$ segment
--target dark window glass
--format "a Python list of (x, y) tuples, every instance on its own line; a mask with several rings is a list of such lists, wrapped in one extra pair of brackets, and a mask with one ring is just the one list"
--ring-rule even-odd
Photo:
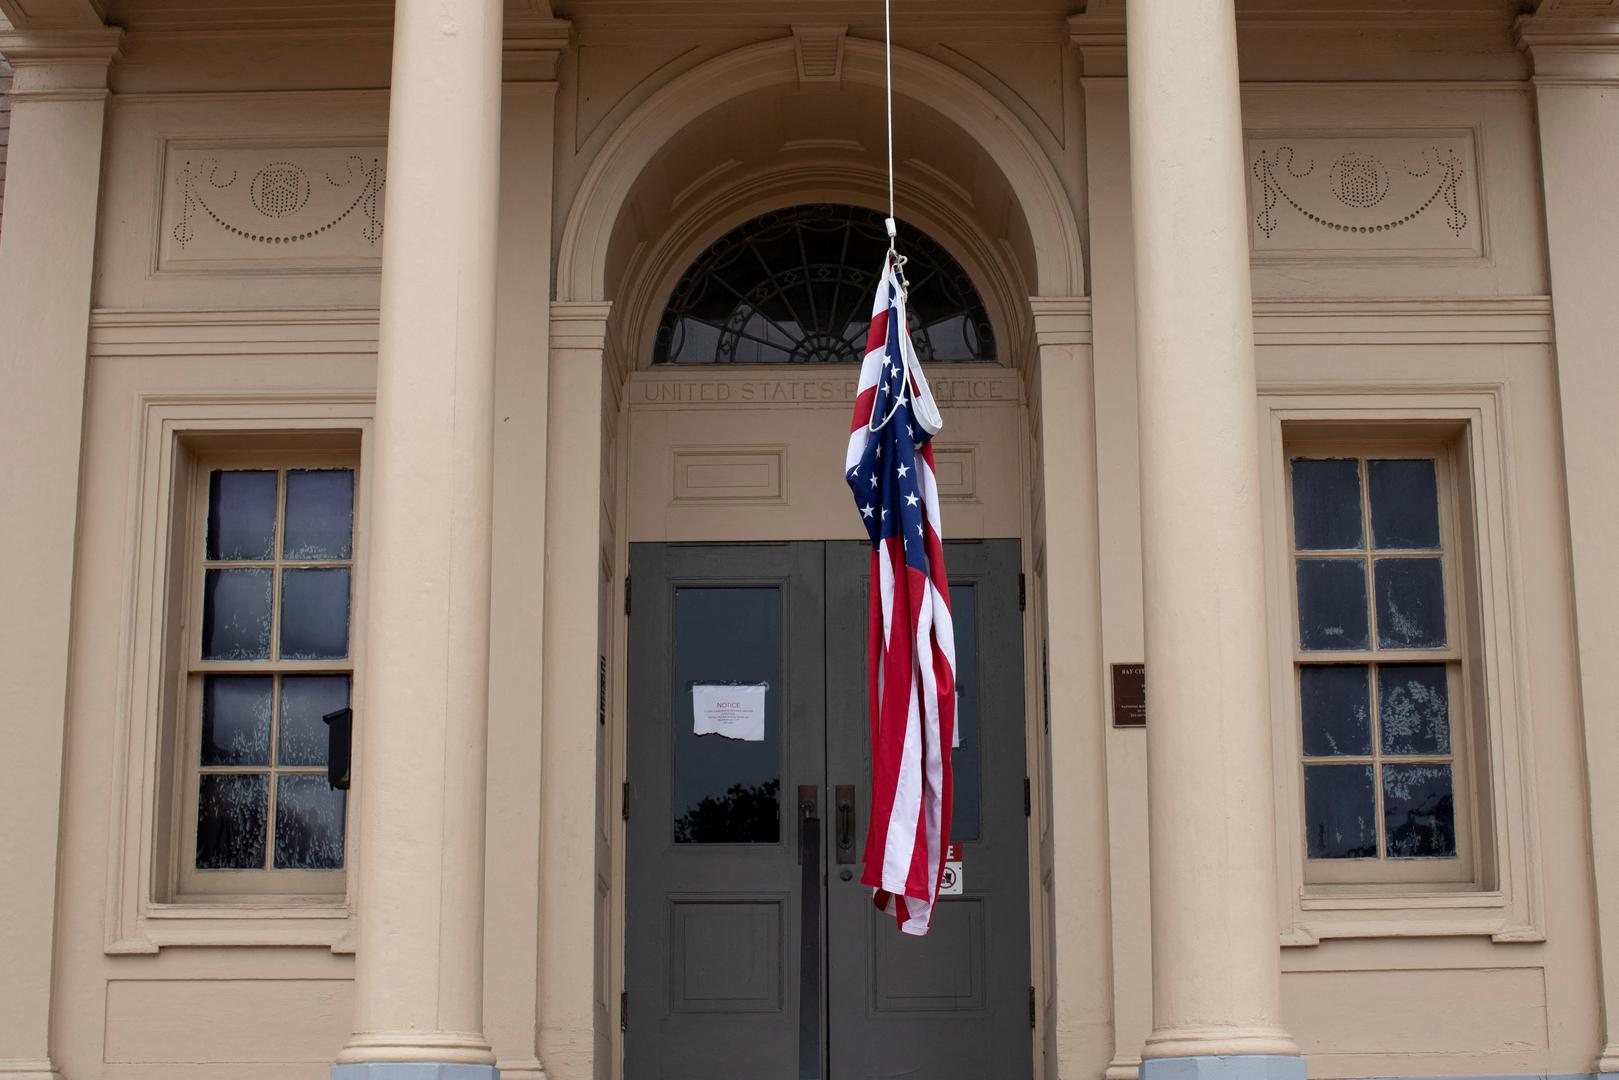
[(1304, 755), (1314, 757), (1371, 755), (1372, 750), (1369, 683), (1369, 668), (1365, 665), (1311, 665), (1300, 668), (1300, 687)]
[[(733, 229), (699, 256), (675, 286), (658, 329), (654, 360), (659, 363), (859, 363), (864, 355), (873, 295), (889, 242), (881, 212), (846, 205), (816, 204), (773, 211)], [(908, 314), (914, 347), (922, 361), (992, 361), (995, 357), (995, 338), (983, 303), (969, 276), (943, 246), (901, 222), (898, 247), (907, 256)]]
[[(783, 679), (783, 601), (778, 587), (688, 587), (675, 591), (674, 633), (673, 740), (674, 752), (673, 833), (676, 843), (774, 843), (780, 840), (780, 804)], [(763, 740), (745, 741), (718, 734), (694, 734), (693, 685), (729, 683), (750, 685), (767, 684)]]
[(275, 547), (277, 475), (274, 471), (240, 470), (215, 470), (210, 473), (208, 511), (205, 546), (207, 560), (267, 560), (273, 558)]
[(200, 777), (196, 853), (197, 869), (259, 869), (264, 867), (268, 810), (268, 776), (264, 774), (207, 774)]
[(1440, 648), (1447, 644), (1442, 562), (1440, 558), (1383, 558), (1375, 560), (1374, 572), (1377, 607), (1378, 642), (1381, 648)]
[(280, 637), (280, 654), (282, 659), (313, 660), (346, 658), (348, 653), (350, 588), (350, 568), (290, 569), (283, 571)]
[(1441, 664), (1411, 664), (1407, 665), (1383, 665), (1378, 668), (1380, 729), (1383, 753), (1394, 755), (1433, 755), (1450, 754), (1451, 748), (1448, 707), (1448, 688), (1446, 668)]
[(1367, 596), (1364, 561), (1360, 559), (1301, 559), (1297, 560), (1297, 574), (1300, 646), (1306, 650), (1334, 650), (1365, 649), (1368, 644)]
[(1295, 545), (1299, 550), (1332, 550), (1357, 549), (1363, 546), (1362, 510), (1359, 465), (1357, 459), (1295, 459), (1291, 462)]
[(1311, 765), (1304, 766), (1307, 846), (1308, 857), (1315, 859), (1375, 858), (1377, 853), (1376, 813), (1372, 765)]
[(352, 471), (345, 469), (291, 470), (287, 473), (287, 488), (283, 558), (293, 560), (345, 560), (352, 557), (353, 509), (354, 492)]
[(278, 764), (285, 766), (325, 766), (328, 758), (328, 728), (323, 719), (326, 714), (343, 708), (349, 704), (351, 678), (347, 675), (286, 675), (281, 680), (282, 695), (279, 733)]
[(964, 841), (976, 840), (980, 838), (981, 768), (979, 754), (978, 701), (979, 685), (977, 661), (976, 588), (971, 585), (951, 585), (950, 602), (956, 649), (957, 705), (956, 717), (960, 744), (952, 751), (953, 793), (951, 838)]
[(345, 792), (332, 789), (323, 775), (280, 775), (277, 779), (275, 846), (275, 867), (279, 869), (342, 869), (344, 860)]
[(1389, 858), (1455, 857), (1456, 852), (1454, 805), (1451, 765), (1446, 764), (1390, 765), (1384, 766), (1384, 816), (1386, 835), (1386, 853)]
[(271, 619), (273, 577), (270, 569), (209, 569), (205, 571), (202, 627), (202, 657), (206, 660), (267, 660), (270, 655)]
[(1378, 549), (1438, 549), (1440, 545), (1438, 502), (1435, 463), (1430, 459), (1394, 459), (1390, 460), (1368, 460), (1367, 467), (1374, 547)]
[(202, 731), (200, 764), (204, 766), (269, 765), (273, 694), (273, 678), (269, 676), (237, 676), (209, 675), (203, 680)]

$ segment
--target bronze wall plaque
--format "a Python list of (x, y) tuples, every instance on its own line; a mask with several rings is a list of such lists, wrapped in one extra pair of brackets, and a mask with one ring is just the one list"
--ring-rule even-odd
[(1146, 696), (1144, 664), (1111, 664), (1113, 699), (1113, 727), (1144, 727), (1146, 723)]

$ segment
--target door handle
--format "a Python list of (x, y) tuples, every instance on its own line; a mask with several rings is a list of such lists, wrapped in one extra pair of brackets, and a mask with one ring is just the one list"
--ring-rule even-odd
[(856, 824), (855, 785), (838, 785), (835, 790), (836, 834), (836, 862), (840, 864), (851, 864), (855, 862), (855, 851), (854, 836)]
[(805, 862), (807, 854), (819, 861), (819, 788), (815, 785), (800, 785), (798, 789), (799, 857), (800, 865)]
[(818, 785), (801, 785), (798, 789), (799, 828), (799, 853), (801, 889), (800, 902), (801, 916), (799, 970), (799, 1080), (823, 1080), (822, 982), (821, 857), (821, 836), (818, 809)]

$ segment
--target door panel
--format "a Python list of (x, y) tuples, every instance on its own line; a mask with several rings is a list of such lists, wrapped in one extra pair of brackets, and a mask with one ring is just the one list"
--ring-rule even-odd
[[(945, 544), (956, 645), (961, 744), (952, 754), (956, 788), (953, 840), (963, 849), (963, 895), (941, 897), (927, 938), (900, 934), (891, 918), (876, 911), (856, 869), (850, 881), (831, 875), (828, 900), (829, 1062), (834, 1080), (916, 1077), (938, 1080), (1032, 1076), (1032, 1042), (1028, 1019), (1029, 949), (1022, 643), (1017, 598), (1019, 547), (1016, 541), (970, 541)], [(831, 543), (827, 547), (828, 781), (856, 785), (856, 836), (862, 837), (870, 799), (865, 638), (870, 549), (865, 543)]]
[[(625, 1038), (626, 1076), (671, 1080), (794, 1076), (799, 1043), (800, 841), (793, 793), (824, 776), (823, 552), (820, 544), (719, 547), (631, 545), (631, 574), (637, 585), (630, 627), (626, 937), (630, 1015)], [(767, 684), (763, 741), (694, 734), (691, 686), (703, 683)]]
[[(957, 648), (959, 746), (953, 753), (957, 786), (954, 837), (964, 850), (964, 895), (942, 899), (927, 939), (902, 935), (857, 880), (870, 794), (865, 648), (870, 547), (862, 542), (692, 546), (630, 545), (635, 598), (630, 625), (626, 937), (629, 1007), (624, 1056), (626, 1080), (760, 1080), (812, 1076), (838, 1080), (914, 1077), (942, 1080), (1031, 1075), (1022, 652), (1016, 598), (1019, 545), (1012, 540), (947, 544)], [(763, 739), (748, 742), (693, 732), (693, 683), (768, 683)], [(820, 820), (801, 833), (799, 805), (807, 793)]]

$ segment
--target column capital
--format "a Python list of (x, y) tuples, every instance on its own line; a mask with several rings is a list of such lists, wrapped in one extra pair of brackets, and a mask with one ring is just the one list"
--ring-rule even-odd
[(1036, 346), (1087, 345), (1092, 343), (1092, 305), (1090, 297), (1031, 297), (1029, 301), (1033, 317)]
[(611, 303), (594, 301), (574, 302), (553, 301), (550, 306), (552, 345), (554, 349), (586, 349), (605, 350), (608, 317), (611, 310)]
[(1514, 26), (1514, 38), (1519, 48), (1530, 56), (1536, 84), (1576, 84), (1619, 85), (1619, 0), (1544, 0), (1534, 13), (1519, 17)]
[(1087, 81), (1099, 78), (1117, 79), (1126, 76), (1126, 26), (1123, 0), (1090, 0), (1082, 12), (1068, 18), (1069, 41), (1080, 50), (1082, 61), (1082, 78)]
[(560, 60), (572, 42), (572, 24), (570, 20), (526, 15), (509, 17), (505, 19), (502, 52), (502, 83), (538, 83), (555, 81)]
[(119, 54), (123, 32), (120, 28), (102, 27), (89, 29), (31, 31), (11, 31), (0, 33), (0, 53), (15, 69), (11, 96), (18, 101), (38, 96), (61, 99), (106, 97), (110, 66)]

